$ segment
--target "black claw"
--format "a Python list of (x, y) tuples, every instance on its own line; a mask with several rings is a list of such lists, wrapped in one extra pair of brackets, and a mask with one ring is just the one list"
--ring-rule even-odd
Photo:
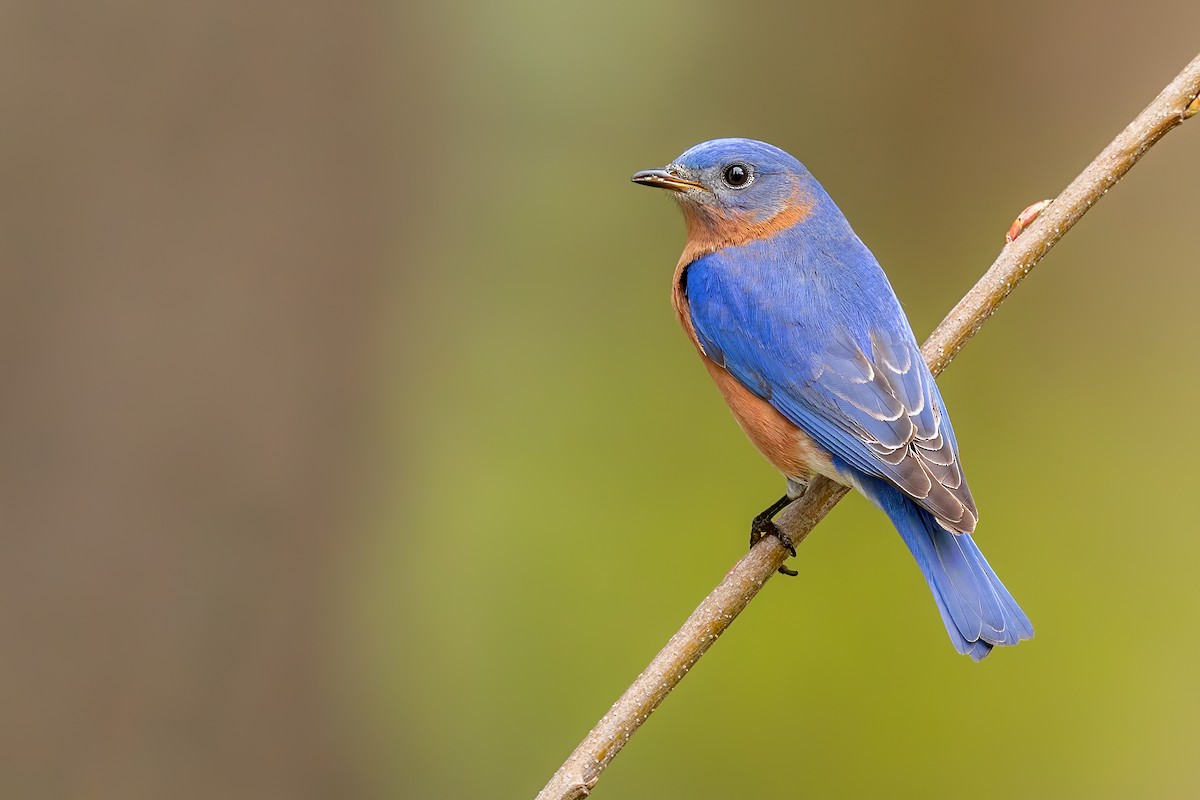
[[(755, 545), (765, 536), (772, 536), (778, 539), (790, 553), (793, 558), (797, 554), (793, 543), (789, 535), (780, 529), (774, 522), (772, 517), (792, 502), (794, 498), (784, 495), (752, 520), (749, 542), (751, 548)], [(794, 577), (798, 575), (797, 571), (781, 566), (778, 571), (783, 574)]]
[(796, 557), (797, 553), (794, 543), (789, 534), (788, 534), (772, 522), (773, 529), (772, 533), (790, 553), (792, 557)]
[[(773, 536), (779, 540), (782, 545), (786, 548), (793, 557), (797, 554), (793, 543), (789, 535), (781, 529), (774, 522), (767, 520), (763, 526), (764, 529), (759, 537), (760, 539), (764, 536)], [(781, 565), (777, 572), (793, 577), (797, 576), (798, 572)]]

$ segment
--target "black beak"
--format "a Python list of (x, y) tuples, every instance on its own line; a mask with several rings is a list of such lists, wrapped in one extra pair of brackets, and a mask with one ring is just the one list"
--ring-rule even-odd
[(640, 184), (658, 188), (666, 189), (677, 192), (682, 192), (692, 189), (705, 189), (702, 184), (682, 178), (667, 169), (653, 169), (638, 172), (632, 176), (632, 181)]

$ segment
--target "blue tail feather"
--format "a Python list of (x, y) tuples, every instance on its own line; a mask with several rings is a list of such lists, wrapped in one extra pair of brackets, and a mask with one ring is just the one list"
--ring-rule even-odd
[(861, 480), (863, 492), (888, 515), (912, 553), (929, 585), (948, 633), (957, 651), (978, 661), (987, 656), (993, 646), (1012, 645), (1033, 636), (1033, 628), (1029, 620), (987, 562), (969, 534), (954, 534), (942, 528), (931, 514), (890, 484), (873, 478), (865, 478)]

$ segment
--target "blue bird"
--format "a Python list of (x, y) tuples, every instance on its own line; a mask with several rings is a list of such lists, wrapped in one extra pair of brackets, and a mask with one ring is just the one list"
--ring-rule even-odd
[(797, 159), (770, 144), (736, 138), (707, 141), (690, 149), (665, 168), (637, 172), (634, 182), (671, 191), (686, 217), (687, 241), (673, 278), (673, 304), (678, 318), (743, 430), (757, 448), (786, 477), (787, 493), (754, 519), (751, 542), (765, 534), (776, 535), (795, 554), (790, 541), (771, 519), (801, 493), (816, 474), (857, 489), (888, 516), (919, 564), (955, 649), (979, 661), (997, 645), (1012, 645), (1033, 636), (1032, 624), (990, 567), (971, 537), (979, 517), (961, 468), (957, 445), (945, 404), (886, 275), (824, 189)]

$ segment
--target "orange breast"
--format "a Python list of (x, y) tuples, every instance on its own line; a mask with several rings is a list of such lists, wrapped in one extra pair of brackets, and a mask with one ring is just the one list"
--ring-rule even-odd
[(767, 402), (747, 389), (731, 374), (702, 353), (703, 361), (741, 428), (763, 456), (785, 476), (803, 481), (815, 473), (834, 475), (833, 467), (828, 455), (813, 442), (810, 437)]

